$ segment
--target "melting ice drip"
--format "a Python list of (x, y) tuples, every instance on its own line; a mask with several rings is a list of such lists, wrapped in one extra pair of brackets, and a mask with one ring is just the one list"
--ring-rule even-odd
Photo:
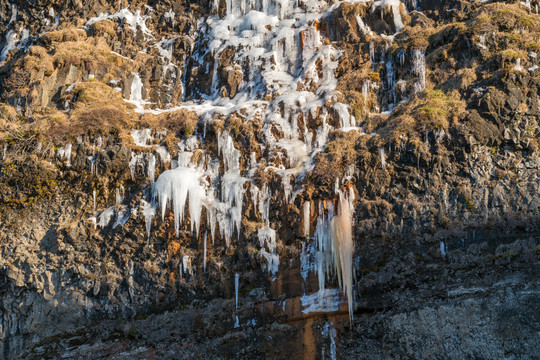
[(339, 285), (347, 297), (349, 313), (352, 319), (352, 307), (353, 303), (352, 288), (353, 273), (352, 258), (354, 251), (354, 246), (352, 234), (352, 220), (354, 194), (351, 188), (349, 192), (338, 191), (338, 198), (336, 202), (320, 202), (319, 206), (317, 222), (315, 232), (315, 241), (316, 249), (309, 249), (314, 253), (316, 266), (315, 270), (318, 274), (319, 284), (319, 293), (324, 295), (325, 283), (327, 275), (335, 274), (338, 279)]

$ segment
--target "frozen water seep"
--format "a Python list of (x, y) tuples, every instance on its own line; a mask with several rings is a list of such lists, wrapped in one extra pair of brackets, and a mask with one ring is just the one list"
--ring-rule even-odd
[[(325, 288), (325, 280), (327, 276), (334, 275), (337, 277), (340, 287), (347, 298), (350, 316), (352, 317), (352, 304), (353, 300), (352, 287), (353, 274), (352, 259), (354, 251), (354, 245), (352, 235), (352, 216), (354, 195), (352, 191), (343, 191), (338, 189), (338, 198), (335, 202), (320, 202), (318, 212), (317, 222), (314, 236), (316, 249), (310, 245), (304, 246), (301, 257), (302, 269), (302, 276), (306, 278), (304, 272), (314, 269), (318, 275), (319, 283), (319, 292), (322, 294)], [(313, 262), (313, 267), (309, 264)]]
[(417, 81), (414, 85), (415, 92), (422, 92), (426, 87), (426, 69), (425, 54), (423, 50), (417, 49), (413, 51), (413, 72), (417, 77)]
[(57, 150), (57, 156), (61, 159), (65, 160), (66, 162), (66, 166), (69, 167), (71, 166), (70, 159), (71, 161), (72, 144), (70, 143), (65, 146)]
[(389, 9), (391, 11), (393, 19), (396, 32), (400, 32), (403, 29), (404, 25), (402, 21), (401, 12), (401, 7), (402, 3), (398, 0), (381, 0), (379, 1), (375, 1), (372, 6), (372, 11), (373, 13), (376, 9), (380, 9), (381, 15), (381, 19), (384, 15), (385, 9)]
[(257, 234), (259, 242), (261, 249), (259, 254), (266, 259), (267, 264), (266, 265), (268, 272), (274, 275), (278, 272), (279, 264), (279, 257), (277, 253), (277, 248), (276, 235), (275, 231), (269, 227), (265, 226), (265, 227), (259, 229)]
[(381, 162), (381, 163), (383, 170), (386, 166), (386, 160), (385, 149), (382, 147), (381, 147), (378, 149)]
[[(332, 127), (329, 123), (335, 119), (342, 131), (359, 130), (348, 105), (338, 102), (337, 81), (334, 73), (341, 53), (323, 40), (316, 22), (335, 8), (326, 2), (314, 0), (296, 3), (284, 0), (228, 0), (221, 2), (214, 0), (213, 10), (226, 13), (222, 18), (216, 15), (200, 21), (198, 31), (203, 41), (194, 45), (193, 61), (200, 71), (207, 65), (206, 73), (212, 81), (211, 90), (206, 94), (197, 93), (189, 95), (201, 101), (185, 103), (175, 108), (145, 110), (144, 87), (140, 76), (134, 72), (129, 100), (140, 113), (149, 112), (156, 114), (181, 108), (195, 111), (203, 115), (200, 122), (207, 126), (215, 115), (240, 114), (245, 122), (256, 119), (261, 121), (261, 147), (253, 152), (248, 169), (241, 168), (242, 149), (237, 149), (231, 136), (226, 130), (217, 135), (218, 158), (214, 158), (202, 148), (198, 149), (198, 142), (204, 142), (205, 132), (179, 143), (179, 158), (172, 160), (166, 147), (158, 147), (156, 151), (162, 162), (171, 161), (171, 170), (164, 171), (154, 183), (151, 204), (141, 200), (140, 211), (145, 216), (148, 236), (156, 209), (160, 208), (163, 220), (167, 207), (172, 211), (177, 235), (181, 224), (190, 226), (192, 234), (198, 237), (201, 222), (206, 221), (212, 242), (218, 232), (228, 245), (236, 233), (240, 237), (243, 201), (252, 201), (254, 210), (260, 214), (263, 224), (257, 234), (263, 267), (274, 276), (279, 270), (278, 239), (270, 224), (270, 205), (272, 190), (265, 183), (257, 187), (252, 180), (255, 173), (264, 162), (256, 163), (259, 151), (269, 151), (285, 160), (278, 164), (267, 163), (266, 170), (274, 171), (282, 180), (282, 190), (278, 190), (291, 204), (303, 190), (299, 183), (314, 166), (314, 156), (325, 148)], [(317, 214), (317, 203), (304, 202), (304, 234), (306, 240), (302, 254), (302, 277), (316, 268), (319, 277), (320, 289), (315, 298), (322, 299), (320, 309), (334, 308), (339, 301), (332, 298), (334, 293), (345, 294), (352, 314), (352, 192), (338, 190), (338, 198), (318, 207), (317, 226), (312, 229), (310, 222)], [(235, 49), (231, 67), (225, 70), (238, 72), (242, 79), (234, 97), (222, 96), (219, 72), (220, 53), (231, 48)], [(133, 154), (129, 166), (133, 177), (144, 170), (151, 179), (155, 176), (155, 155)], [(179, 76), (180, 69), (170, 68), (174, 38), (155, 43), (166, 67)], [(400, 1), (378, 1), (376, 6), (393, 14), (395, 29), (402, 27)], [(139, 130), (131, 135), (138, 146), (149, 146), (153, 141), (152, 134)], [(338, 277), (342, 291), (324, 289), (325, 275)], [(204, 233), (203, 263), (206, 269), (208, 233)], [(366, 82), (363, 91), (366, 105), (369, 99), (370, 83)], [(358, 25), (365, 34), (372, 32), (359, 17)], [(173, 23), (174, 14), (171, 9), (164, 17)], [(308, 119), (319, 119), (316, 127), (310, 128)], [(250, 190), (250, 199), (244, 199), (246, 188)], [(202, 160), (192, 155), (202, 151)], [(314, 233), (315, 241), (309, 241), (309, 233)], [(117, 15), (100, 15), (103, 19)], [(97, 21), (99, 17), (90, 20), (87, 24)], [(209, 56), (215, 61), (208, 63)]]
[(151, 224), (152, 220), (155, 215), (155, 210), (151, 205), (151, 204), (146, 201), (141, 199), (140, 208), (141, 213), (142, 213), (145, 218), (146, 231), (147, 233), (148, 239), (150, 238), (151, 230)]
[(109, 225), (112, 219), (115, 214), (115, 209), (114, 207), (110, 207), (101, 212), (97, 218), (97, 224), (100, 228), (104, 228)]
[(143, 113), (145, 105), (149, 104), (149, 102), (143, 99), (143, 84), (141, 79), (138, 73), (133, 73), (133, 79), (131, 84), (131, 88), (130, 99), (125, 101), (132, 104), (136, 106), (136, 112)]
[(151, 129), (143, 129), (141, 130), (132, 130), (131, 135), (134, 141), (136, 146), (146, 147), (151, 146), (154, 140)]
[(343, 303), (341, 291), (338, 289), (319, 289), (319, 291), (309, 295), (302, 296), (301, 301), (303, 308), (302, 313), (307, 314), (312, 313), (329, 312), (333, 312), (338, 311)]
[(311, 201), (305, 201), (303, 205), (303, 210), (304, 230), (304, 235), (307, 239), (308, 238), (310, 233), (310, 215)]

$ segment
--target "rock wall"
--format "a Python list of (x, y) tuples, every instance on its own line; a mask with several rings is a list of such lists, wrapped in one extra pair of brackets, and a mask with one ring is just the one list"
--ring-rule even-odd
[[(41, 1), (0, 4), (0, 81), (1, 85), (0, 230), (0, 347), (3, 358), (306, 358), (515, 358), (532, 359), (539, 356), (539, 277), (540, 157), (539, 153), (540, 71), (537, 56), (540, 29), (537, 2), (405, 1), (316, 3), (184, 2), (113, 2)], [(198, 176), (183, 204), (161, 212), (159, 188), (176, 168), (181, 189), (194, 174)], [(336, 260), (336, 240), (352, 230), (352, 263)], [(346, 204), (353, 210), (350, 227), (334, 228)], [(346, 268), (354, 275), (350, 298), (343, 290)], [(175, 224), (181, 208), (187, 216)]]

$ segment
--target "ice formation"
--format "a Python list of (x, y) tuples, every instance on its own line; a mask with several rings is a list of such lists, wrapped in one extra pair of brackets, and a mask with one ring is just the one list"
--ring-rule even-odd
[(303, 206), (303, 210), (304, 210), (303, 214), (304, 228), (304, 235), (306, 238), (309, 237), (310, 231), (310, 213), (311, 203), (310, 201), (306, 201)]
[(415, 92), (419, 92), (423, 91), (426, 87), (426, 69), (425, 54), (423, 50), (417, 49), (413, 51), (413, 72), (418, 78), (417, 82), (414, 84)]
[[(152, 183), (152, 195), (141, 201), (140, 212), (145, 218), (148, 237), (156, 210), (160, 208), (162, 220), (168, 208), (172, 211), (177, 237), (185, 227), (198, 239), (201, 225), (205, 223), (202, 270), (206, 270), (208, 236), (214, 245), (216, 238), (230, 246), (241, 237), (244, 208), (249, 202), (259, 222), (255, 237), (264, 269), (273, 277), (279, 272), (279, 256), (280, 240), (270, 213), (270, 202), (277, 196), (282, 196), (287, 204), (297, 204), (299, 197), (303, 198), (303, 242), (301, 273), (305, 280), (310, 272), (316, 273), (319, 280), (319, 292), (306, 296), (306, 304), (312, 296), (322, 302), (318, 305), (306, 305), (308, 309), (319, 307), (323, 311), (334, 311), (335, 305), (329, 305), (328, 294), (344, 294), (352, 316), (353, 289), (353, 192), (348, 186), (336, 186), (333, 199), (307, 199), (301, 182), (314, 167), (315, 156), (325, 149), (331, 130), (361, 131), (349, 105), (339, 102), (335, 73), (341, 53), (323, 38), (317, 23), (341, 4), (315, 0), (295, 2), (279, 0), (258, 1), (252, 0), (213, 0), (212, 5), (214, 14), (199, 21), (190, 64), (212, 80), (208, 88), (192, 83), (186, 87), (186, 58), (182, 69), (176, 65), (173, 54), (175, 38), (155, 40), (151, 46), (158, 50), (165, 72), (182, 82), (183, 103), (173, 108), (170, 103), (160, 110), (147, 101), (143, 82), (139, 73), (133, 73), (127, 101), (136, 105), (136, 112), (158, 114), (184, 108), (200, 114), (199, 126), (194, 135), (178, 144), (178, 156), (173, 159), (165, 146), (153, 148), (154, 138), (151, 129), (135, 130), (131, 134), (136, 145), (147, 148), (147, 153), (132, 153), (129, 165), (132, 177), (146, 174)], [(378, 108), (371, 93), (382, 86), (388, 95), (385, 104), (375, 111), (388, 114), (396, 104), (404, 100), (404, 80), (398, 78), (398, 67), (410, 61), (413, 66), (415, 92), (422, 92), (426, 86), (426, 67), (424, 51), (419, 49), (394, 55), (383, 53), (373, 41), (370, 45), (370, 58), (373, 64), (385, 63), (386, 75), (381, 85), (365, 80), (362, 86), (365, 113)], [(226, 125), (217, 135), (217, 153), (209, 151), (205, 145), (206, 129), (216, 118), (225, 119), (233, 114), (245, 123), (256, 121), (261, 125), (257, 148), (246, 155)], [(86, 22), (87, 26), (103, 19), (120, 19), (135, 32), (139, 28), (148, 40), (152, 35), (146, 26), (146, 16), (123, 9), (113, 14), (102, 14)], [(396, 32), (402, 29), (405, 4), (398, 0), (382, 0), (367, 4), (372, 11), (391, 18)], [(234, 49), (228, 71), (236, 73), (240, 80), (235, 90), (223, 86), (219, 73), (222, 54)], [(281, 178), (281, 189), (254, 182), (255, 172), (273, 172)], [(385, 43), (390, 44), (394, 37), (374, 34), (359, 15), (356, 19), (360, 31), (366, 35), (382, 37)], [(174, 25), (175, 13), (170, 9), (165, 16), (167, 26)], [(158, 158), (167, 168), (155, 180)], [(341, 290), (325, 288), (331, 279), (337, 279)], [(382, 167), (386, 165), (385, 151), (381, 147), (379, 151)], [(282, 161), (257, 159), (267, 153)], [(409, 9), (417, 7), (416, 1), (406, 1)], [(309, 125), (308, 118), (318, 118), (317, 125)]]
[[(152, 135), (152, 130), (150, 129), (143, 129), (141, 130), (132, 130), (131, 135), (134, 141), (135, 145), (143, 147), (147, 147), (147, 146), (151, 145), (154, 139)], [(132, 93), (132, 98), (135, 97), (140, 97), (142, 100), (142, 96), (140, 94), (138, 95), (133, 96), (133, 94)]]
[(144, 106), (150, 103), (143, 99), (143, 84), (141, 79), (138, 73), (133, 73), (133, 77), (130, 90), (131, 90), (129, 100), (124, 100), (136, 106), (136, 112), (144, 112)]
[(70, 160), (71, 162), (72, 144), (70, 143), (65, 146), (57, 150), (57, 153), (58, 157), (66, 161), (66, 166), (69, 167), (71, 166)]
[(114, 207), (109, 207), (100, 213), (100, 214), (97, 218), (97, 226), (103, 228), (109, 225), (115, 213), (115, 211)]
[[(324, 290), (327, 276), (335, 275), (347, 299), (350, 317), (352, 317), (353, 293), (352, 293), (353, 269), (352, 258), (354, 251), (354, 246), (352, 234), (352, 214), (354, 210), (353, 202), (354, 196), (352, 189), (344, 191), (338, 189), (338, 198), (334, 201), (324, 201), (319, 203), (315, 234), (315, 246), (304, 246), (301, 257), (302, 265), (302, 272), (313, 271), (317, 272), (319, 283), (319, 292)], [(314, 263), (312, 268), (310, 262)]]
[(145, 218), (146, 231), (147, 233), (148, 239), (150, 238), (151, 230), (151, 224), (152, 220), (155, 215), (155, 209), (151, 206), (152, 205), (144, 200), (141, 200), (140, 208), (141, 212)]
[(239, 291), (239, 278), (240, 276), (237, 272), (235, 275), (235, 306), (236, 312), (238, 309), (238, 301), (239, 295), (238, 297)]
[(180, 225), (184, 220), (186, 206), (189, 200), (189, 210), (191, 231), (195, 230), (198, 235), (199, 231), (202, 208), (206, 199), (206, 191), (202, 177), (203, 173), (197, 169), (189, 167), (180, 166), (174, 169), (166, 171), (160, 175), (158, 179), (155, 183), (155, 190), (154, 197), (159, 199), (159, 206), (161, 209), (162, 219), (164, 219), (166, 209), (169, 205), (172, 207), (174, 215), (174, 223), (177, 236), (178, 236)]
[(389, 9), (391, 11), (393, 20), (394, 22), (394, 26), (397, 32), (401, 31), (404, 26), (402, 21), (400, 8), (402, 4), (400, 0), (380, 0), (374, 2), (372, 6), (372, 13), (377, 9), (379, 9), (381, 13), (381, 18), (383, 17), (385, 9)]
[(384, 148), (381, 147), (378, 149), (381, 162), (381, 165), (383, 169), (386, 167), (386, 156)]
[(277, 254), (277, 248), (276, 235), (275, 230), (268, 227), (263, 227), (258, 230), (257, 236), (259, 240), (259, 244), (261, 248), (260, 255), (266, 259), (268, 272), (274, 275), (277, 273), (279, 265), (279, 257)]

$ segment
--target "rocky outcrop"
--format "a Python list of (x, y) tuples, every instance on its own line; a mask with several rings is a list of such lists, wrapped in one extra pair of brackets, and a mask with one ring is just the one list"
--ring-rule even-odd
[[(303, 12), (250, 13), (232, 2), (133, 2), (123, 11), (116, 2), (43, 2), (0, 4), (1, 49), (9, 49), (10, 35), (19, 36), (0, 63), (1, 103), (0, 110), (0, 294), (0, 352), (4, 358), (310, 358), (538, 358), (540, 230), (539, 76), (537, 48), (540, 19), (534, 10), (538, 2), (400, 1), (341, 3), (315, 10), (302, 3)], [(348, 311), (347, 296), (340, 291), (343, 268), (320, 262), (324, 226), (332, 229), (346, 202), (354, 210), (350, 225), (354, 236), (352, 313)], [(206, 190), (197, 233), (192, 211), (198, 203), (181, 204), (186, 218), (175, 223), (180, 208), (161, 210), (156, 182), (164, 172), (185, 167), (184, 178), (202, 172), (193, 188)], [(220, 214), (216, 232), (210, 219)]]

